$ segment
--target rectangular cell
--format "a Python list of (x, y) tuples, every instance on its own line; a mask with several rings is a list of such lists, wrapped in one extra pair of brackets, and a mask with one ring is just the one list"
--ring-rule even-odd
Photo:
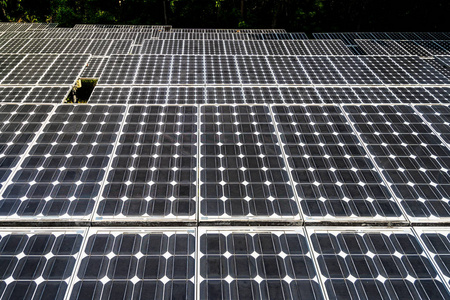
[(258, 220), (289, 221), (299, 220), (298, 206), (296, 202), (270, 113), (268, 106), (201, 106), (200, 145), (200, 180), (199, 184), (200, 194), (200, 221), (229, 220), (243, 220), (254, 221)]
[(310, 222), (328, 221), (343, 222), (404, 222), (405, 220), (397, 203), (393, 198), (374, 165), (339, 107), (334, 105), (326, 106), (276, 106), (272, 107), (275, 119), (275, 123), (280, 134), (280, 144), (283, 148), (289, 165), (289, 171), (293, 180), (305, 221)]
[(176, 220), (181, 221), (196, 220), (197, 144), (197, 106), (152, 106), (132, 105), (129, 109), (118, 142), (103, 188), (94, 220), (98, 221), (111, 220), (130, 221), (157, 220), (163, 222)]

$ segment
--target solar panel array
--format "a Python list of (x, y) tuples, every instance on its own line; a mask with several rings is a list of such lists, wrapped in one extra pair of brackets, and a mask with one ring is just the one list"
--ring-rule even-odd
[[(69, 29), (46, 24), (0, 24), (0, 118), (0, 299), (419, 299), (450, 299), (450, 233), (447, 226), (450, 219), (450, 93), (448, 33), (363, 33), (315, 34), (321, 40), (308, 40), (306, 35), (282, 30), (179, 29), (168, 26), (105, 25), (81, 24)], [(87, 103), (63, 104), (78, 78), (100, 79)]]

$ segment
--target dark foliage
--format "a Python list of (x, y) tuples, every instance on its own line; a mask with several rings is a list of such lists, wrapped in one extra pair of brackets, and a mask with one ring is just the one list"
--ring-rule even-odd
[(450, 7), (450, 1), (422, 0), (323, 0), (0, 0), (1, 9), (0, 16), (1, 21), (22, 21), (57, 22), (64, 26), (71, 26), (76, 23), (127, 24), (170, 24), (176, 27), (247, 28), (284, 28), (290, 31), (318, 32), (323, 31), (449, 31), (450, 27), (447, 17)]

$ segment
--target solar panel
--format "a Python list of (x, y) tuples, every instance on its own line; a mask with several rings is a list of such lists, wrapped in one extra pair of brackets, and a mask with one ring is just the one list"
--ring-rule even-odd
[[(10, 175), (18, 164), (21, 158), (26, 152), (28, 146), (33, 140), (40, 130), (42, 123), (44, 123), (49, 113), (53, 110), (53, 106), (49, 105), (24, 105), (20, 106), (15, 104), (0, 104), (0, 120), (1, 120), (0, 135), (0, 191)], [(0, 215), (4, 215), (3, 205), (0, 204)]]
[(416, 55), (422, 57), (429, 57), (433, 55), (428, 51), (422, 47), (414, 41), (396, 41), (397, 45), (398, 44), (406, 50), (412, 55)]
[(91, 213), (108, 165), (122, 120), (125, 107), (121, 106), (59, 105), (50, 117), (35, 141), (26, 152), (21, 154), (22, 158), (19, 166), (10, 177), (10, 182), (2, 192), (0, 211), (4, 219), (19, 219), (26, 220), (47, 219), (73, 221), (89, 217)]
[(360, 103), (360, 100), (352, 88), (348, 87), (317, 87), (316, 90), (322, 100), (321, 103), (335, 104), (338, 103)]
[(428, 93), (426, 89), (419, 87), (389, 87), (390, 91), (398, 98), (401, 103), (439, 103), (439, 101), (429, 93)]
[(426, 90), (442, 103), (449, 103), (450, 101), (450, 87), (427, 87)]
[(435, 84), (439, 85), (450, 84), (450, 79), (444, 76), (424, 61), (416, 57), (400, 57), (395, 57), (391, 57), (391, 59), (404, 70), (416, 81), (420, 84)]
[(323, 103), (316, 89), (312, 87), (280, 87), (279, 89), (283, 99), (286, 104), (291, 103), (298, 104)]
[(401, 211), (382, 180), (379, 173), (338, 106), (274, 106), (273, 111), (277, 127), (280, 134), (281, 144), (285, 153), (303, 214), (307, 221), (314, 222), (324, 220), (363, 222), (369, 221), (376, 222), (389, 220), (398, 221), (404, 221)]
[(241, 84), (251, 84), (255, 85), (264, 84), (276, 84), (275, 79), (271, 73), (270, 66), (264, 56), (235, 56), (235, 62), (239, 73)]
[(345, 80), (339, 72), (327, 57), (321, 56), (307, 57), (309, 56), (299, 56), (298, 60), (312, 83), (315, 84), (333, 85), (346, 84)]
[(57, 87), (33, 87), (29, 93), (22, 99), (21, 103), (63, 103), (66, 98), (71, 90), (71, 86), (59, 86)]
[(370, 69), (357, 57), (345, 56), (330, 56), (328, 58), (339, 73), (345, 80), (348, 84), (355, 85), (381, 85), (382, 83)]
[(391, 57), (373, 56), (361, 56), (360, 59), (365, 64), (366, 64), (375, 75), (377, 77), (385, 84), (394, 85), (398, 85), (417, 84), (417, 81), (408, 75), (406, 71), (396, 64), (394, 64)]
[(400, 101), (395, 96), (390, 90), (389, 88), (383, 87), (352, 87), (353, 92), (355, 93), (362, 103), (367, 104), (374, 103), (397, 103)]
[(343, 231), (333, 228), (325, 228), (321, 229), (307, 228), (312, 245), (311, 251), (319, 268), (318, 273), (323, 283), (325, 291), (329, 299), (398, 299), (403, 297), (410, 299), (448, 299), (448, 293), (445, 284), (438, 274), (430, 259), (428, 258), (419, 242), (410, 229), (406, 228), (392, 229), (359, 229), (353, 228)]
[(104, 228), (105, 229), (91, 229), (86, 238), (87, 242), (81, 253), (78, 266), (69, 290), (70, 300), (83, 299), (137, 299), (141, 298), (150, 299), (180, 299), (195, 300), (195, 230), (190, 228), (176, 229), (172, 228), (138, 229), (129, 229), (125, 232), (121, 230)]
[(302, 40), (308, 50), (312, 55), (351, 55), (351, 52), (347, 48), (341, 41), (337, 40)]
[(435, 41), (414, 41), (423, 48), (425, 49), (433, 55), (449, 55), (450, 53), (449, 51), (442, 47)]
[(109, 169), (96, 215), (102, 220), (107, 219), (138, 220), (155, 218), (163, 222), (170, 219), (185, 220), (191, 220), (196, 218), (196, 201), (197, 131), (197, 106), (130, 106)]
[(300, 228), (287, 229), (281, 228), (238, 227), (222, 228), (207, 228), (199, 231), (199, 251), (198, 255), (199, 277), (199, 288), (198, 293), (200, 299), (324, 299), (318, 278), (305, 235)]
[(0, 102), (7, 102), (11, 103), (18, 102), (22, 102), (32, 89), (31, 87), (0, 87)]
[(3, 85), (33, 85), (38, 84), (43, 85), (47, 84), (52, 85), (64, 85), (73, 84), (76, 80), (84, 67), (89, 58), (89, 55), (40, 55), (31, 54), (24, 56), (19, 55), (15, 56), (9, 56), (10, 65), (6, 65), (4, 69), (4, 78), (0, 82)]
[(223, 220), (243, 220), (254, 221), (259, 219), (280, 221), (287, 220), (299, 220), (299, 213), (297, 203), (295, 199), (286, 167), (284, 163), (281, 151), (268, 106), (201, 106), (200, 145), (200, 180), (199, 184), (200, 192), (200, 220), (204, 221)]
[(411, 221), (415, 222), (420, 221), (435, 222), (443, 218), (449, 217), (450, 208), (448, 203), (448, 185), (450, 181), (448, 177), (448, 159), (450, 151), (420, 116), (416, 114), (412, 107), (404, 105), (388, 106), (371, 106), (345, 106), (344, 108), (355, 128), (372, 157)]
[(5, 299), (56, 299), (60, 300), (64, 299), (68, 288), (68, 284), (74, 272), (74, 268), (80, 253), (83, 240), (85, 233), (85, 229), (78, 229), (66, 230), (53, 228), (49, 229), (17, 228), (15, 229), (3, 229), (0, 233), (0, 252), (1, 256), (0, 260), (2, 267), (1, 276), (2, 282), (0, 292), (0, 298)]
[(99, 78), (101, 75), (103, 71), (108, 60), (108, 57), (91, 57), (83, 71), (80, 76), (82, 78)]

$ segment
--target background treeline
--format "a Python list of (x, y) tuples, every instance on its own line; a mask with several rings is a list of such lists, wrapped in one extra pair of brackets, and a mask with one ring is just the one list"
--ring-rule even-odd
[(78, 23), (117, 24), (170, 24), (175, 27), (230, 28), (284, 28), (290, 31), (318, 32), (323, 31), (450, 31), (450, 0), (443, 1), (393, 0), (0, 0), (1, 9), (0, 14), (0, 21), (49, 22), (57, 22), (64, 26), (71, 26)]

